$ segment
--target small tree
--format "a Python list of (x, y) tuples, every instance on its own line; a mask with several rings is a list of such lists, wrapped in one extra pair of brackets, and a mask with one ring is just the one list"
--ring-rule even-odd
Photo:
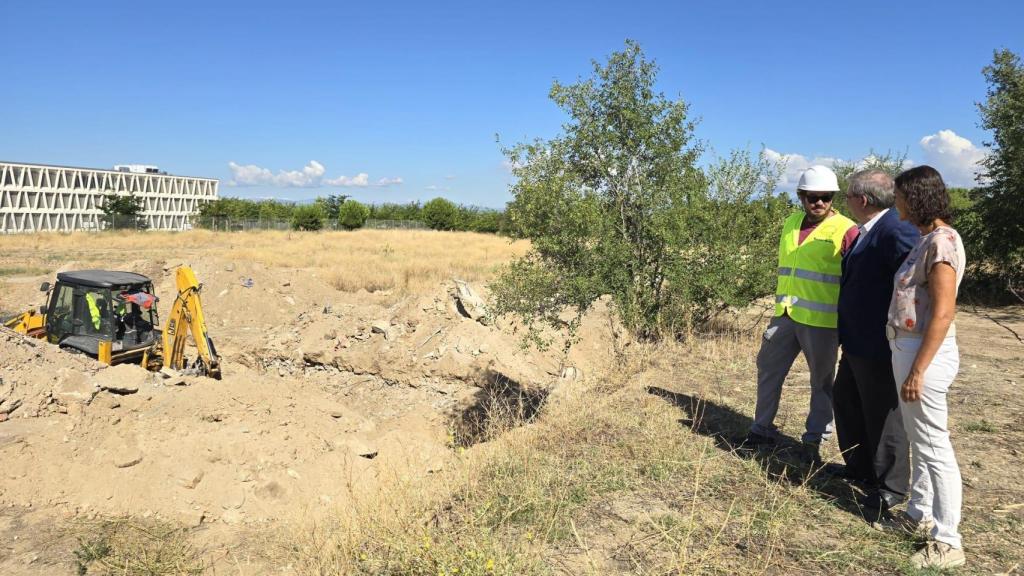
[(132, 194), (119, 195), (110, 193), (106, 195), (101, 209), (104, 215), (105, 227), (111, 229), (129, 228), (136, 229), (148, 229), (148, 223), (142, 213), (144, 209), (144, 204), (142, 199)]
[(600, 296), (611, 295), (618, 317), (641, 339), (677, 334), (688, 325), (703, 322), (727, 305), (743, 305), (773, 290), (778, 227), (790, 204), (785, 198), (772, 196), (780, 169), (762, 156), (756, 161), (741, 152), (719, 162), (707, 175), (695, 165), (702, 147), (692, 142), (693, 123), (683, 100), (671, 101), (655, 91), (656, 66), (645, 59), (637, 44), (628, 40), (624, 51), (612, 54), (605, 66), (595, 62), (593, 77), (569, 86), (555, 82), (550, 96), (570, 117), (562, 135), (552, 140), (538, 140), (506, 150), (516, 178), (507, 212), (514, 234), (531, 239), (533, 251), (513, 264), (491, 285), (495, 312), (516, 314), (525, 321), (535, 342), (542, 343), (541, 326), (576, 328), (584, 313)]
[(983, 171), (978, 178), (984, 185), (975, 191), (977, 219), (984, 224), (972, 231), (980, 259), (977, 269), (1024, 298), (1024, 65), (1016, 54), (1006, 49), (995, 51), (992, 64), (982, 70), (988, 84), (987, 99), (978, 105), (982, 127), (992, 131), (992, 141), (985, 143), (991, 153), (982, 161)]
[(370, 213), (370, 209), (366, 205), (354, 200), (346, 200), (341, 205), (338, 211), (338, 221), (341, 226), (349, 231), (363, 227)]
[(320, 206), (325, 216), (329, 220), (337, 220), (339, 217), (339, 213), (341, 206), (352, 196), (346, 195), (329, 195), (325, 197), (318, 197), (314, 203)]
[(325, 216), (321, 207), (315, 204), (296, 206), (292, 212), (292, 227), (294, 230), (307, 231), (317, 231), (322, 229), (324, 224)]
[(422, 209), (422, 216), (425, 223), (431, 228), (435, 230), (455, 230), (458, 224), (459, 214), (458, 207), (450, 201), (439, 197), (431, 200), (424, 205)]

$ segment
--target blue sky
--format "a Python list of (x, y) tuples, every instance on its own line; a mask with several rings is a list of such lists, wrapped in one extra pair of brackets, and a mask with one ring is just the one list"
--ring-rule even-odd
[(700, 120), (696, 135), (721, 155), (734, 148), (767, 149), (789, 162), (785, 188), (809, 162), (862, 158), (870, 149), (908, 151), (911, 161), (936, 165), (952, 184), (968, 184), (987, 136), (979, 127), (975, 103), (986, 96), (981, 69), (1002, 46), (1024, 55), (1024, 2), (979, 0), (968, 2), (525, 2), (357, 3), (329, 2), (75, 2), (0, 0), (0, 48), (5, 78), (0, 91), (0, 160), (98, 167), (122, 163), (155, 164), (172, 173), (220, 178), (222, 195), (303, 199), (339, 192), (369, 202), (424, 200), (441, 195), (462, 203), (499, 207), (508, 199), (510, 178), (494, 135), (507, 144), (557, 134), (565, 118), (546, 96), (553, 80), (568, 82), (590, 73), (590, 62), (622, 48), (626, 38), (636, 39), (661, 68), (660, 87), (669, 97), (683, 97)]

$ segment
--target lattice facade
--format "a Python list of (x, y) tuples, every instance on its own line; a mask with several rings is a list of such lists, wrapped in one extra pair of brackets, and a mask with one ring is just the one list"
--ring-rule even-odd
[(197, 213), (202, 204), (217, 199), (219, 182), (215, 179), (156, 174), (127, 173), (107, 170), (0, 162), (0, 233), (48, 231), (97, 230), (104, 228), (102, 206), (107, 194), (133, 194), (144, 201), (143, 214), (151, 230), (183, 230), (191, 227), (190, 217)]

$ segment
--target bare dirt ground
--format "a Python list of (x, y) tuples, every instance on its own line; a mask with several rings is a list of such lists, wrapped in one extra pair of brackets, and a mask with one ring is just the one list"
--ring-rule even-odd
[[(201, 283), (210, 332), (223, 359), (224, 380), (160, 378), (133, 366), (109, 367), (9, 333), (0, 333), (0, 568), (3, 574), (72, 574), (88, 522), (113, 516), (158, 521), (186, 528), (211, 573), (250, 574), (303, 572), (293, 558), (264, 553), (282, 525), (309, 524), (412, 481), (444, 491), (464, 465), (463, 452), (519, 445), (487, 442), (481, 423), (496, 392), (528, 399), (573, 389), (577, 397), (532, 431), (544, 446), (546, 429), (571, 452), (574, 429), (563, 421), (602, 403), (587, 399), (619, 389), (606, 403), (617, 418), (636, 413), (635, 437), (612, 443), (639, 461), (631, 442), (661, 446), (639, 484), (617, 480), (598, 490), (592, 471), (577, 502), (546, 520), (551, 540), (528, 540), (545, 571), (570, 574), (719, 572), (808, 573), (878, 573), (889, 557), (871, 559), (880, 548), (902, 556), (907, 545), (874, 537), (854, 512), (856, 491), (842, 483), (811, 481), (786, 451), (758, 460), (739, 458), (730, 439), (745, 433), (753, 407), (757, 324), (747, 335), (696, 339), (694, 343), (622, 352), (605, 307), (593, 311), (571, 352), (523, 350), (513, 325), (502, 319), (480, 318), (457, 300), (453, 276), (466, 280), (479, 293), (497, 265), (525, 249), (496, 237), (371, 231), (359, 234), (91, 235), (0, 238), (0, 311), (10, 313), (41, 303), (38, 285), (59, 270), (97, 267), (141, 272), (153, 278), (163, 311), (169, 308), (176, 265), (192, 265)], [(964, 532), (974, 573), (1019, 573), (1024, 535), (1024, 342), (1024, 310), (961, 308), (958, 318), (962, 370), (950, 397), (954, 439), (965, 481)], [(707, 459), (723, 504), (699, 511), (712, 527), (733, 517), (738, 487), (725, 478), (778, 483), (788, 505), (804, 511), (782, 513), (775, 487), (765, 491), (749, 514), (752, 527), (768, 522), (770, 538), (801, 539), (805, 544), (765, 553), (729, 528), (686, 531), (686, 546), (673, 539), (684, 517), (694, 518), (699, 472), (688, 490), (675, 483), (694, 466), (688, 458)], [(789, 380), (779, 421), (785, 433), (798, 438), (807, 400), (806, 371), (799, 361)], [(729, 540), (727, 551), (715, 552), (713, 570), (694, 569), (695, 550), (718, 550)], [(790, 522), (783, 528), (762, 517), (768, 509)], [(597, 424), (588, 441), (601, 443)]]
[[(473, 433), (472, 413), (480, 390), (497, 385), (541, 389), (563, 378), (576, 379), (585, 365), (599, 366), (609, 340), (597, 334), (569, 354), (522, 351), (519, 340), (500, 320), (470, 318), (451, 278), (469, 271), (432, 265), (431, 272), (447, 280), (420, 278), (411, 290), (396, 289), (394, 280), (359, 269), (344, 277), (326, 267), (292, 268), (250, 259), (220, 255), (222, 246), (174, 251), (175, 258), (125, 259), (100, 245), (101, 238), (85, 236), (58, 267), (59, 254), (45, 248), (8, 246), (0, 252), (0, 268), (35, 271), (51, 266), (44, 274), (5, 276), (0, 308), (9, 312), (40, 304), (39, 284), (57, 271), (95, 266), (142, 273), (153, 279), (165, 311), (171, 302), (175, 266), (189, 263), (203, 284), (203, 302), (210, 330), (223, 361), (223, 381), (195, 377), (167, 380), (135, 366), (103, 367), (96, 362), (8, 332), (0, 335), (0, 459), (3, 470), (0, 482), (0, 562), (3, 572), (48, 573), (67, 561), (66, 550), (45, 551), (42, 540), (59, 522), (84, 517), (127, 515), (160, 518), (205, 530), (203, 540), (232, 543), (239, 530), (338, 506), (395, 478), (422, 477), (450, 467), (456, 435)], [(379, 268), (407, 239), (379, 232)], [(475, 236), (500, 256), (510, 252), (508, 240)], [(484, 258), (459, 265), (490, 269), (496, 260)], [(417, 269), (416, 259), (408, 258), (405, 269)], [(331, 279), (344, 278), (343, 291)]]

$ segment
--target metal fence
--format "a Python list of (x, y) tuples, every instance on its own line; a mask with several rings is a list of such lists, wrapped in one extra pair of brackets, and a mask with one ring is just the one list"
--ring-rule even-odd
[(381, 229), (420, 229), (425, 230), (430, 229), (428, 225), (421, 221), (415, 220), (391, 220), (369, 219), (364, 223), (364, 228)]
[[(190, 229), (201, 229), (219, 231), (285, 230), (292, 230), (292, 221), (288, 219), (238, 219), (223, 217), (208, 217), (192, 216), (186, 226)], [(99, 225), (101, 230), (147, 230), (145, 217), (125, 216), (106, 216), (101, 218)], [(428, 230), (429, 226), (421, 221), (411, 220), (390, 220), (368, 219), (362, 228), (371, 229), (397, 229)], [(343, 229), (336, 220), (328, 219), (323, 222), (323, 230), (339, 230)]]

